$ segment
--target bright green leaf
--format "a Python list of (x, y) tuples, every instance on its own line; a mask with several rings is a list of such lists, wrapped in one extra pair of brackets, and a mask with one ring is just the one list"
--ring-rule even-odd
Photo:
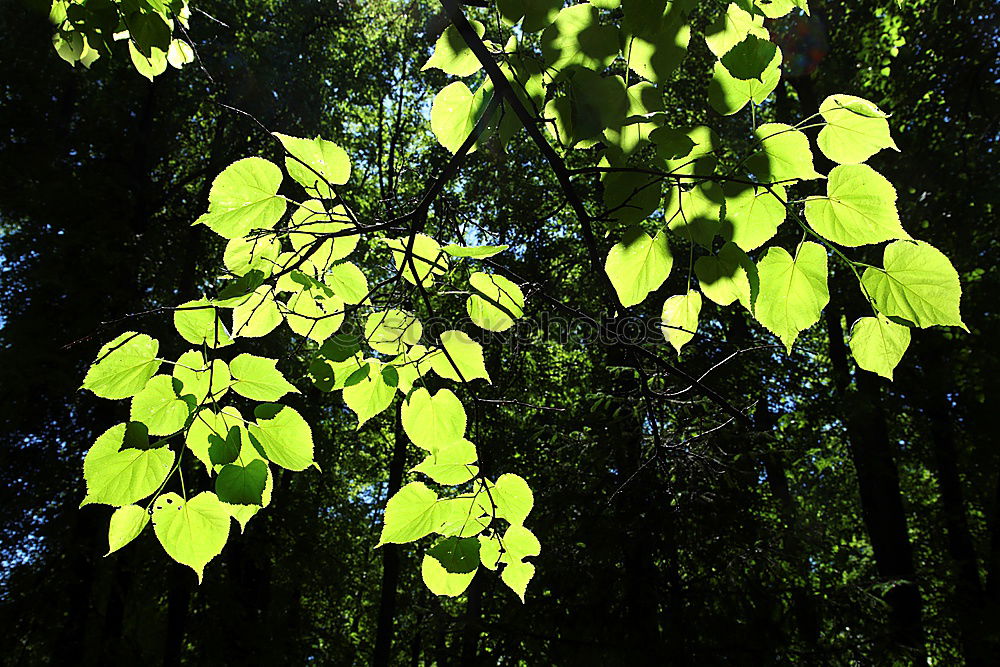
[(769, 123), (758, 127), (755, 134), (762, 143), (761, 148), (747, 159), (746, 164), (755, 175), (763, 182), (776, 182), (790, 180), (809, 180), (822, 177), (815, 171), (808, 137), (802, 132), (782, 123)]
[(343, 399), (347, 406), (357, 415), (359, 428), (370, 419), (384, 411), (391, 403), (396, 392), (396, 388), (387, 383), (382, 373), (382, 363), (374, 359), (367, 359), (365, 363), (369, 366), (368, 372), (356, 382), (352, 384), (349, 379), (343, 391)]
[(727, 183), (723, 189), (726, 199), (726, 210), (721, 233), (724, 238), (748, 252), (762, 245), (773, 237), (786, 216), (786, 210), (783, 203), (787, 196), (784, 187), (779, 185), (771, 186), (774, 193), (761, 186), (750, 186), (741, 184)]
[(757, 264), (760, 281), (760, 292), (755, 304), (755, 317), (761, 324), (780, 338), (789, 353), (799, 333), (817, 322), (823, 309), (829, 301), (829, 292), (827, 284), (827, 253), (823, 246), (812, 242), (803, 242), (798, 248), (794, 257), (782, 248), (772, 246)]
[(273, 402), (278, 400), (288, 392), (298, 393), (296, 388), (286, 380), (280, 371), (276, 367), (277, 360), (264, 358), (244, 353), (231, 360), (229, 367), (235, 381), (232, 386), (233, 391), (245, 397), (256, 401)]
[(486, 369), (481, 345), (473, 340), (463, 332), (455, 330), (443, 332), (440, 339), (443, 348), (449, 352), (447, 356), (440, 352), (430, 357), (429, 362), (432, 369), (442, 378), (451, 380), (468, 382), (479, 377), (490, 383), (490, 378)]
[(278, 133), (274, 133), (290, 156), (285, 158), (285, 166), (289, 176), (304, 187), (310, 196), (322, 198), (334, 198), (334, 193), (330, 185), (342, 185), (348, 182), (351, 172), (351, 163), (346, 151), (336, 144), (318, 137), (311, 139), (298, 138)]
[(203, 299), (184, 303), (176, 307), (173, 314), (174, 325), (179, 335), (187, 341), (198, 346), (208, 345), (213, 348), (222, 347), (232, 344), (232, 339), (229, 332), (223, 323), (217, 307), (207, 300)]
[(281, 171), (275, 164), (258, 157), (241, 159), (227, 167), (213, 182), (209, 196), (209, 210), (194, 223), (204, 224), (223, 237), (230, 239), (247, 236), (252, 229), (271, 229), (286, 211), (286, 201), (276, 195), (282, 180)]
[(247, 426), (251, 440), (267, 459), (284, 468), (296, 471), (304, 470), (313, 463), (313, 441), (310, 427), (298, 412), (289, 407), (278, 404), (269, 403), (258, 405), (254, 411), (257, 423)]
[(958, 274), (946, 256), (928, 243), (915, 241), (897, 241), (886, 246), (883, 259), (884, 270), (868, 267), (862, 276), (862, 284), (874, 300), (882, 314), (888, 317), (898, 317), (921, 328), (937, 325), (965, 327), (960, 314), (961, 289)]
[[(476, 56), (468, 46), (456, 27), (450, 25), (444, 31), (436, 42), (434, 51), (430, 59), (422, 66), (421, 71), (433, 68), (437, 68), (448, 74), (461, 77), (466, 77), (480, 70), (481, 64)], [(471, 20), (469, 22), (480, 39), (485, 33), (485, 28), (479, 21)]]
[(110, 399), (119, 399), (131, 397), (140, 391), (159, 368), (160, 362), (156, 357), (159, 347), (158, 341), (146, 335), (133, 332), (126, 332), (104, 345), (100, 350), (95, 361), (89, 368), (81, 388), (88, 389), (98, 396)]
[(139, 393), (132, 399), (130, 417), (132, 421), (144, 423), (150, 435), (167, 435), (177, 432), (183, 428), (194, 405), (180, 398), (177, 393), (183, 386), (181, 382), (172, 376), (158, 375), (153, 377)]
[(508, 473), (500, 476), (490, 491), (490, 495), (495, 505), (496, 516), (504, 519), (513, 525), (518, 525), (522, 524), (532, 509), (534, 500), (532, 492), (526, 481), (517, 475)]
[(469, 278), (470, 285), (476, 291), (467, 299), (466, 308), (473, 322), (483, 329), (496, 332), (505, 331), (513, 325), (514, 321), (522, 316), (525, 303), (525, 298), (519, 286), (502, 276), (480, 272), (475, 272)]
[(631, 228), (623, 240), (611, 248), (605, 264), (605, 269), (623, 306), (628, 307), (641, 303), (649, 293), (659, 288), (669, 275), (673, 262), (665, 233), (659, 232), (653, 239), (640, 228)]
[(96, 440), (84, 459), (84, 476), (87, 488), (87, 494), (81, 506), (94, 503), (122, 506), (131, 504), (155, 492), (168, 476), (174, 461), (174, 455), (168, 446), (152, 449), (130, 449), (120, 450), (125, 436), (126, 424), (119, 424), (109, 429)]
[(230, 522), (230, 514), (215, 494), (207, 491), (199, 494), (187, 502), (176, 493), (167, 493), (158, 497), (154, 503), (152, 519), (156, 536), (169, 556), (176, 561), (192, 568), (201, 582), (205, 565), (220, 554), (228, 539)]
[(414, 541), (436, 531), (439, 523), (437, 513), (438, 499), (436, 493), (420, 482), (411, 482), (403, 487), (388, 500), (384, 516), (384, 522), (379, 541), (379, 546), (389, 543), (405, 543)]
[(421, 575), (425, 584), (432, 593), (439, 596), (454, 597), (462, 594), (468, 587), (475, 575), (476, 570), (466, 573), (451, 573), (435, 558), (429, 554), (424, 554), (421, 566)]
[(880, 315), (875, 317), (864, 317), (857, 320), (851, 328), (849, 347), (859, 367), (892, 380), (894, 368), (898, 365), (909, 345), (911, 336), (909, 328), (895, 323)]
[(432, 396), (427, 389), (421, 387), (413, 392), (401, 407), (401, 418), (404, 431), (415, 445), (431, 452), (437, 452), (446, 448), (449, 444), (464, 438), (467, 420), (466, 414), (461, 402), (454, 393), (447, 389), (442, 389)]
[(701, 293), (690, 289), (686, 294), (671, 296), (664, 303), (661, 316), (660, 327), (666, 341), (670, 343), (679, 355), (683, 346), (692, 340), (698, 328), (698, 320), (702, 304)]
[(190, 350), (180, 356), (173, 368), (173, 377), (180, 382), (181, 386), (177, 393), (182, 397), (191, 396), (196, 404), (202, 403), (208, 396), (211, 383), (213, 400), (217, 400), (226, 394), (231, 381), (231, 377), (228, 366), (225, 362), (219, 359), (214, 359), (210, 365), (206, 364), (202, 353)]
[(135, 539), (142, 531), (151, 518), (145, 508), (134, 505), (126, 505), (116, 509), (110, 520), (108, 537), (109, 545), (108, 555), (122, 548)]
[(878, 243), (888, 240), (908, 239), (909, 235), (902, 228), (896, 206), (896, 191), (890, 182), (867, 165), (839, 165), (828, 174), (827, 197), (808, 197), (805, 206), (805, 216), (810, 225), (821, 235), (832, 242), (847, 246), (855, 246)]
[(881, 150), (887, 148), (898, 150), (891, 136), (886, 114), (873, 104), (861, 98), (847, 95), (838, 94), (827, 97), (820, 106), (820, 112), (826, 124), (817, 137), (817, 143), (821, 151), (830, 159), (841, 164), (855, 164), (863, 162)]

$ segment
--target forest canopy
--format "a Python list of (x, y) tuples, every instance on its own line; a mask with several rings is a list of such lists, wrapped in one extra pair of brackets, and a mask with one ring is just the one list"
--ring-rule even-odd
[(994, 297), (997, 35), (996, 11), (968, 3), (771, 0), (409, 1), (27, 0), (2, 9), (10, 74), (1, 111), (11, 132), (0, 144), (0, 262), (6, 476), (1, 597), (10, 628), (10, 662), (145, 663), (307, 661), (341, 664), (603, 664), (646, 663), (989, 664), (1000, 648), (1000, 462), (992, 442)]

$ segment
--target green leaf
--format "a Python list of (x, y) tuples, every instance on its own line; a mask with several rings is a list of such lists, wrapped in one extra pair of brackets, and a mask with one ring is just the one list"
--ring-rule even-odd
[(372, 348), (381, 353), (394, 355), (399, 354), (406, 348), (419, 342), (422, 334), (422, 325), (414, 314), (395, 309), (371, 313), (367, 319), (365, 329), (365, 339)]
[(511, 525), (501, 539), (496, 533), (490, 538), (479, 537), (481, 545), (480, 558), (483, 565), (489, 569), (496, 570), (501, 563), (506, 564), (500, 575), (505, 584), (509, 587), (524, 601), (527, 585), (534, 574), (536, 568), (530, 563), (524, 562), (524, 558), (540, 555), (540, 544), (532, 532), (520, 525)]
[(296, 471), (304, 470), (313, 463), (313, 441), (310, 427), (298, 412), (289, 407), (272, 403), (258, 405), (254, 411), (257, 423), (247, 426), (251, 441), (267, 459), (284, 468)]
[(289, 327), (295, 333), (321, 343), (339, 330), (343, 323), (345, 315), (345, 306), (342, 300), (335, 296), (325, 297), (310, 290), (303, 290), (290, 297), (286, 305), (284, 314)]
[(545, 107), (545, 117), (555, 122), (545, 123), (552, 136), (564, 146), (583, 148), (592, 146), (606, 128), (620, 126), (624, 121), (628, 103), (624, 81), (617, 75), (603, 77), (593, 71), (576, 67), (567, 77), (569, 82), (568, 94), (556, 96)]
[(461, 595), (468, 587), (475, 576), (476, 570), (466, 573), (450, 573), (438, 560), (427, 553), (423, 557), (421, 568), (421, 575), (425, 584), (432, 593), (439, 596), (454, 597)]
[(698, 320), (702, 304), (701, 293), (690, 289), (686, 294), (671, 296), (664, 303), (662, 311), (660, 324), (665, 340), (673, 346), (679, 355), (683, 346), (692, 340), (698, 327)]
[(215, 494), (207, 491), (199, 494), (187, 502), (176, 493), (167, 493), (158, 497), (154, 503), (152, 519), (156, 536), (169, 556), (176, 561), (192, 568), (201, 582), (205, 565), (220, 554), (228, 539), (230, 522), (230, 514)]
[(302, 203), (292, 215), (288, 227), (288, 237), (294, 249), (300, 254), (311, 253), (301, 267), (304, 272), (311, 268), (316, 277), (322, 279), (325, 272), (332, 263), (346, 258), (352, 253), (359, 243), (360, 234), (352, 234), (327, 238), (320, 243), (318, 248), (313, 246), (325, 235), (340, 234), (356, 229), (343, 206), (339, 205), (328, 211), (321, 201), (313, 199)]
[(817, 143), (821, 151), (830, 159), (841, 164), (855, 164), (863, 162), (883, 149), (888, 148), (898, 150), (891, 136), (886, 114), (875, 105), (864, 99), (848, 95), (836, 94), (826, 98), (820, 106), (820, 113), (827, 124), (820, 132), (817, 138)]
[(425, 287), (432, 284), (435, 277), (444, 274), (448, 268), (448, 262), (439, 243), (432, 238), (424, 234), (418, 234), (413, 237), (413, 243), (411, 251), (413, 263), (412, 267), (406, 251), (409, 246), (409, 238), (386, 240), (387, 245), (392, 249), (396, 269), (401, 270), (404, 278), (412, 284), (417, 285), (419, 280)]
[(823, 246), (812, 242), (803, 242), (798, 248), (794, 258), (782, 248), (772, 246), (757, 264), (760, 281), (760, 292), (755, 304), (755, 317), (761, 324), (780, 338), (789, 353), (799, 333), (817, 322), (823, 309), (829, 301), (829, 292), (827, 284), (827, 254)]
[[(480, 70), (481, 64), (478, 59), (466, 43), (455, 26), (450, 25), (444, 31), (436, 42), (434, 51), (430, 59), (421, 67), (421, 71), (433, 68), (437, 68), (448, 74), (461, 77), (466, 77)], [(485, 28), (479, 21), (472, 20), (468, 21), (481, 39), (485, 33)]]
[(274, 298), (273, 288), (268, 285), (261, 285), (250, 295), (240, 301), (233, 310), (233, 337), (239, 337), (254, 338), (266, 336), (281, 324), (283, 318)]
[(669, 188), (664, 199), (664, 215), (668, 222), (668, 228), (689, 241), (711, 249), (713, 239), (721, 230), (720, 218), (722, 206), (726, 199), (721, 186), (714, 182), (705, 182), (696, 185), (685, 191), (678, 185)]
[(437, 452), (447, 448), (450, 444), (464, 438), (467, 421), (466, 414), (461, 402), (454, 393), (447, 389), (442, 389), (432, 396), (426, 388), (419, 388), (412, 393), (407, 401), (402, 404), (401, 417), (403, 428), (409, 438), (415, 445), (431, 452)]
[(473, 491), (451, 498), (441, 498), (436, 509), (437, 526), (435, 530), (440, 534), (446, 536), (469, 537), (477, 535), (483, 531), (490, 524), (494, 508), (484, 485), (480, 482)]
[(286, 207), (285, 199), (276, 196), (282, 180), (281, 171), (276, 165), (262, 158), (252, 157), (237, 161), (229, 166), (213, 181), (209, 196), (209, 210), (197, 220), (195, 224), (204, 224), (223, 237), (230, 239), (247, 236), (252, 229), (271, 229), (284, 214)]
[(217, 400), (226, 394), (231, 381), (230, 371), (226, 363), (219, 359), (214, 359), (210, 366), (206, 364), (202, 353), (193, 350), (189, 350), (180, 356), (173, 368), (173, 377), (180, 382), (181, 386), (177, 393), (182, 397), (191, 396), (196, 405), (201, 403), (209, 396), (210, 382), (213, 400)]
[(216, 480), (215, 489), (217, 496), (222, 502), (234, 505), (246, 505), (263, 506), (263, 495), (268, 477), (268, 466), (263, 460), (255, 459), (245, 465), (233, 464), (227, 464), (222, 467)]
[(442, 333), (440, 339), (442, 347), (449, 352), (447, 356), (440, 352), (430, 358), (430, 366), (441, 378), (456, 381), (469, 382), (474, 379), (481, 378), (491, 383), (489, 375), (486, 369), (481, 345), (473, 340), (466, 333), (456, 330), (451, 330)]
[(168, 64), (177, 69), (181, 69), (185, 65), (194, 61), (195, 57), (194, 51), (188, 43), (179, 39), (175, 39), (170, 42), (166, 57)]
[(795, 7), (804, 4), (804, 0), (756, 0), (757, 5), (767, 18), (774, 19), (782, 17), (788, 14)]
[(656, 211), (660, 204), (662, 188), (662, 180), (655, 176), (640, 173), (620, 172), (606, 173), (603, 179), (603, 201), (610, 217), (623, 225), (635, 225), (645, 220)]
[(130, 397), (139, 392), (156, 372), (161, 363), (156, 358), (159, 347), (158, 341), (146, 335), (133, 332), (126, 332), (104, 345), (100, 350), (95, 361), (88, 370), (82, 385), (82, 389), (88, 389), (98, 396), (110, 399), (121, 399)]
[(495, 505), (496, 516), (504, 519), (513, 525), (522, 525), (533, 507), (533, 495), (530, 488), (525, 480), (517, 475), (508, 473), (500, 476), (491, 490), (490, 495)]
[(809, 180), (822, 177), (814, 168), (812, 156), (807, 136), (802, 132), (782, 123), (769, 123), (758, 127), (755, 134), (762, 143), (762, 148), (749, 157), (746, 162), (749, 169), (763, 182), (776, 182), (790, 180)]
[(726, 199), (725, 215), (721, 236), (748, 252), (762, 245), (773, 237), (786, 216), (786, 210), (783, 202), (787, 196), (784, 187), (778, 185), (772, 186), (774, 193), (761, 186), (750, 186), (742, 184), (728, 183), (722, 188)]
[(480, 259), (491, 257), (496, 255), (508, 249), (509, 245), (464, 246), (463, 246), (453, 244), (442, 247), (442, 251), (454, 257), (466, 257)]
[(510, 25), (515, 24), (524, 17), (521, 26), (523, 31), (530, 33), (540, 31), (549, 26), (555, 19), (563, 5), (563, 0), (497, 0), (497, 8), (503, 21)]
[(322, 198), (333, 198), (335, 194), (330, 186), (347, 184), (351, 173), (351, 163), (346, 151), (336, 144), (318, 137), (311, 139), (298, 138), (278, 133), (274, 133), (290, 156), (285, 158), (285, 167), (290, 177), (303, 186), (310, 196)]
[(720, 61), (733, 77), (740, 80), (758, 79), (763, 83), (763, 74), (777, 54), (777, 47), (769, 40), (750, 33), (721, 57)]
[(683, 132), (669, 128), (660, 128), (650, 134), (650, 139), (657, 147), (657, 157), (663, 161), (663, 167), (666, 172), (679, 175), (688, 175), (709, 173), (713, 170), (716, 160), (713, 154), (720, 144), (718, 136), (712, 129), (705, 126), (695, 126)]
[(110, 520), (108, 537), (109, 545), (108, 555), (122, 548), (135, 539), (142, 531), (149, 521), (150, 517), (146, 509), (135, 505), (126, 505), (116, 509)]
[[(452, 153), (456, 153), (461, 146), (471, 134), (477, 122), (484, 112), (488, 102), (486, 90), (480, 87), (474, 95), (462, 81), (456, 81), (442, 89), (435, 97), (432, 105), (430, 117), (432, 131), (442, 146)], [(473, 146), (469, 153), (473, 152), (477, 147)]]
[(157, 375), (151, 379), (141, 391), (132, 399), (130, 417), (132, 421), (143, 423), (148, 429), (148, 434), (164, 436), (175, 433), (183, 428), (191, 411), (196, 406), (179, 397), (178, 392), (183, 386), (179, 380), (167, 375)]
[(126, 424), (119, 424), (109, 429), (96, 440), (84, 459), (84, 476), (87, 488), (87, 494), (81, 505), (94, 504), (105, 504), (117, 506), (129, 505), (155, 492), (168, 476), (174, 461), (174, 455), (168, 446), (152, 449), (130, 449), (120, 450), (125, 436)]
[(883, 260), (884, 271), (873, 267), (866, 269), (862, 277), (862, 285), (872, 297), (883, 316), (900, 318), (921, 328), (937, 325), (956, 326), (968, 330), (962, 320), (960, 312), (961, 288), (958, 275), (951, 263), (945, 255), (929, 244), (921, 241), (895, 241), (885, 248)]
[[(625, 122), (620, 126), (610, 126), (604, 130), (604, 138), (609, 144), (618, 148), (625, 157), (631, 155), (641, 146), (648, 143), (651, 133), (661, 125), (662, 121), (655, 116), (664, 110), (663, 94), (656, 86), (648, 82), (642, 81), (627, 88), (626, 93), (628, 104)], [(607, 174), (605, 178), (605, 187), (607, 192), (607, 177), (612, 174)], [(660, 189), (658, 179), (656, 188)]]
[(213, 348), (222, 347), (232, 344), (232, 339), (221, 319), (221, 313), (218, 313), (217, 307), (207, 300), (202, 299), (184, 303), (176, 307), (173, 314), (174, 325), (179, 335), (188, 342), (198, 346), (207, 346)]
[(439, 523), (437, 508), (438, 500), (436, 493), (420, 482), (411, 482), (403, 487), (388, 500), (384, 516), (384, 522), (379, 541), (378, 546), (389, 543), (396, 543), (400, 544), (414, 541), (436, 531)]
[[(264, 464), (265, 479), (260, 504), (235, 504), (226, 502), (222, 503), (232, 517), (240, 524), (242, 532), (249, 521), (260, 510), (270, 504), (274, 485), (273, 475), (267, 462), (256, 449), (249, 439), (245, 437), (238, 455), (234, 460), (238, 466), (248, 467), (252, 465), (259, 470), (258, 462)], [(251, 486), (250, 489), (256, 489), (258, 486)], [(217, 467), (221, 474), (222, 467)], [(255, 491), (252, 499), (256, 499)]]
[(726, 243), (716, 256), (704, 256), (695, 261), (694, 268), (702, 293), (712, 301), (721, 306), (728, 306), (737, 300), (749, 310), (751, 306), (751, 285), (748, 271), (755, 272), (755, 267), (747, 255), (733, 243)]
[(525, 301), (523, 293), (517, 285), (500, 275), (477, 272), (471, 275), (469, 279), (470, 285), (476, 292), (468, 298), (466, 305), (467, 311), (475, 324), (484, 329), (496, 332), (505, 331), (513, 325), (515, 319), (522, 317)]
[(857, 246), (897, 239), (910, 239), (909, 235), (902, 229), (896, 206), (896, 191), (890, 182), (867, 165), (839, 165), (828, 174), (827, 197), (808, 197), (805, 206), (805, 216), (810, 225), (821, 235), (832, 242), (847, 246)]
[(359, 428), (370, 419), (384, 411), (391, 403), (396, 392), (396, 388), (387, 383), (382, 373), (382, 363), (374, 359), (367, 359), (365, 363), (368, 364), (369, 370), (353, 384), (349, 378), (343, 390), (343, 399), (347, 406), (357, 415)]
[(245, 445), (249, 444), (249, 436), (240, 412), (234, 407), (228, 406), (223, 408), (217, 413), (207, 408), (199, 411), (187, 432), (185, 443), (198, 460), (204, 464), (207, 471), (211, 472), (215, 467), (235, 461)]
[(156, 47), (151, 47), (149, 56), (144, 55), (130, 40), (129, 45), (130, 57), (135, 68), (140, 74), (151, 81), (157, 76), (165, 72), (168, 64), (166, 51)]
[(477, 461), (477, 453), (474, 444), (464, 438), (450, 443), (430, 454), (419, 464), (411, 470), (425, 475), (435, 482), (444, 485), (457, 485), (462, 484), (470, 480), (478, 474), (479, 468), (473, 464)]
[(754, 15), (733, 3), (729, 3), (725, 14), (719, 17), (708, 26), (705, 32), (705, 40), (712, 53), (719, 59), (750, 35), (763, 39), (768, 39), (768, 31), (763, 25), (764, 16)]
[(428, 555), (437, 560), (448, 573), (468, 573), (477, 571), (480, 561), (480, 542), (478, 538), (472, 537), (461, 538), (452, 536), (443, 538), (437, 542), (427, 551)]
[(745, 107), (747, 103), (762, 104), (780, 82), (782, 54), (778, 48), (771, 61), (765, 68), (760, 78), (754, 78), (743, 80), (735, 78), (721, 62), (716, 62), (713, 71), (713, 77), (709, 84), (709, 104), (721, 115), (733, 115)]
[(277, 239), (270, 237), (257, 237), (255, 238), (236, 238), (229, 241), (226, 246), (223, 260), (226, 267), (236, 275), (241, 276), (248, 274), (252, 270), (258, 270), (266, 277), (271, 275), (277, 267), (277, 260), (281, 252), (281, 244)]
[(659, 21), (654, 22), (657, 28), (648, 30), (638, 30), (633, 25), (632, 34), (624, 34), (623, 51), (630, 69), (640, 76), (655, 84), (667, 82), (685, 57), (690, 40), (690, 26), (685, 22), (681, 12), (674, 9), (675, 5), (670, 3)]
[(575, 64), (598, 72), (609, 66), (619, 52), (618, 37), (618, 30), (613, 26), (600, 25), (597, 9), (588, 3), (583, 3), (560, 10), (553, 23), (541, 35), (541, 45), (543, 57), (547, 66), (558, 72)]
[(288, 392), (298, 393), (297, 389), (285, 379), (281, 372), (276, 369), (277, 361), (244, 353), (238, 356), (230, 362), (229, 368), (235, 381), (232, 386), (233, 391), (245, 397), (256, 401), (273, 402), (278, 400)]
[(324, 281), (329, 288), (346, 304), (358, 304), (365, 300), (369, 292), (369, 287), (366, 276), (354, 263), (344, 262), (330, 267)]
[(605, 269), (623, 306), (627, 307), (640, 304), (649, 293), (659, 288), (669, 275), (673, 262), (665, 234), (660, 231), (653, 239), (640, 228), (636, 227), (629, 230), (623, 240), (612, 247), (605, 262)]
[(892, 380), (894, 368), (898, 365), (909, 345), (911, 336), (909, 328), (895, 323), (880, 315), (875, 317), (864, 317), (857, 320), (851, 328), (849, 347), (859, 367)]

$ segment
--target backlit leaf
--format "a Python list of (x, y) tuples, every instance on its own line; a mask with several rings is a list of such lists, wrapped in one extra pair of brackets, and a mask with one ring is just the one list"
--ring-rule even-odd
[(794, 257), (782, 248), (771, 247), (757, 265), (760, 282), (760, 292), (755, 305), (755, 317), (764, 326), (779, 337), (789, 353), (799, 333), (817, 322), (823, 309), (829, 301), (829, 292), (827, 284), (827, 254), (824, 246), (811, 242), (803, 242), (798, 248)]

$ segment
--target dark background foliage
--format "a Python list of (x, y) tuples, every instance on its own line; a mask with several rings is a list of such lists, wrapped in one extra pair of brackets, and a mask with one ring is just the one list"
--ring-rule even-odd
[[(243, 109), (269, 128), (301, 136), (320, 134), (345, 146), (356, 165), (349, 194), (364, 217), (402, 212), (447, 159), (427, 130), (426, 105), (445, 78), (419, 69), (445, 22), (436, 3), (390, 1), (206, 0), (190, 22), (199, 61), (149, 82), (134, 72), (123, 53), (86, 71), (69, 67), (52, 52), (44, 2), (16, 0), (0, 5), (0, 373), (0, 621), (7, 664), (363, 664), (371, 661), (392, 620), (391, 664), (906, 664), (993, 664), (1000, 651), (1000, 470), (995, 421), (1000, 407), (997, 236), (998, 31), (996, 3), (872, 0), (812, 2), (828, 31), (830, 52), (811, 76), (785, 79), (761, 116), (797, 122), (833, 91), (864, 96), (889, 111), (900, 153), (881, 154), (873, 164), (897, 186), (903, 225), (950, 256), (964, 280), (963, 313), (971, 332), (920, 331), (891, 384), (855, 368), (844, 351), (844, 329), (859, 313), (854, 291), (835, 272), (829, 311), (789, 356), (763, 348), (740, 354), (713, 374), (714, 384), (739, 406), (756, 405), (754, 430), (737, 429), (709, 405), (685, 393), (657, 409), (663, 442), (652, 442), (636, 382), (610, 348), (533, 339), (488, 347), (489, 397), (557, 408), (549, 411), (499, 403), (479, 405), (473, 433), (487, 469), (518, 471), (536, 491), (536, 507), (529, 524), (544, 546), (524, 605), (492, 578), (478, 577), (466, 598), (446, 601), (428, 594), (419, 579), (419, 553), (410, 547), (374, 549), (391, 469), (412, 463), (391, 411), (359, 432), (338, 398), (307, 388), (298, 406), (316, 426), (318, 471), (277, 478), (274, 503), (228, 544), (198, 587), (191, 571), (169, 560), (149, 534), (105, 559), (107, 507), (80, 509), (82, 454), (120, 411), (76, 388), (100, 344), (129, 327), (171, 339), (169, 317), (117, 318), (192, 298), (213, 285), (222, 246), (206, 229), (189, 225), (204, 209), (211, 178), (232, 161), (254, 153), (276, 158), (275, 147), (255, 123), (227, 106)], [(434, 210), (432, 225), (443, 239), (460, 227), (518, 248), (504, 262), (551, 294), (596, 311), (593, 281), (551, 175), (527, 141), (480, 150)], [(775, 342), (740, 313), (711, 310), (682, 364), (696, 375), (739, 350)], [(706, 107), (707, 51), (696, 40), (668, 95), (677, 124), (708, 121), (737, 143), (748, 136), (748, 118), (721, 120)], [(292, 340), (265, 343), (299, 378), (305, 371)], [(676, 273), (657, 297), (682, 289)]]

